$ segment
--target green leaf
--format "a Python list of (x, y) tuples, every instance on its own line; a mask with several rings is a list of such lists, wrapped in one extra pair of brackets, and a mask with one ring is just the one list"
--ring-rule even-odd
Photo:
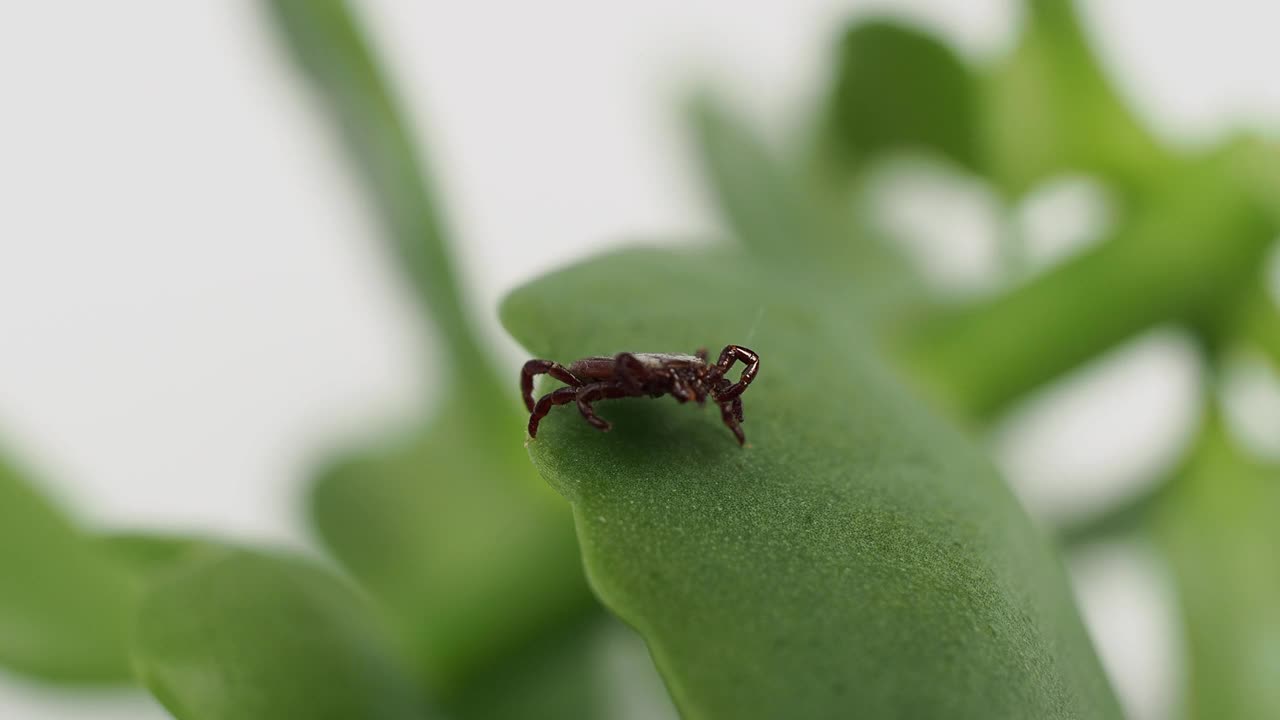
[(1241, 327), (1245, 332), (1246, 342), (1259, 350), (1266, 356), (1276, 369), (1280, 371), (1280, 307), (1265, 287), (1260, 287), (1246, 301), (1242, 313)]
[(483, 719), (508, 718), (526, 720), (558, 720), (564, 718), (607, 718), (604, 685), (596, 674), (598, 668), (594, 651), (595, 625), (600, 619), (570, 628), (566, 628), (523, 652), (507, 657), (502, 665), (490, 669), (470, 684), (466, 690), (451, 701), (448, 709), (453, 717)]
[(616, 425), (607, 435), (588, 427), (570, 406), (550, 414), (529, 452), (545, 479), (573, 503), (587, 572), (600, 599), (645, 638), (684, 718), (751, 718), (789, 717), (1118, 718), (1120, 713), (1084, 632), (1059, 561), (991, 467), (961, 436), (914, 400), (879, 359), (845, 287), (752, 261), (738, 253), (631, 251), (608, 255), (547, 277), (512, 293), (503, 307), (504, 324), (536, 355), (566, 361), (584, 355), (631, 350), (681, 352), (733, 342), (751, 346), (762, 358), (761, 374), (745, 396), (748, 447), (740, 449), (714, 412), (641, 399), (601, 403), (601, 413)]
[(809, 197), (747, 121), (737, 115), (720, 99), (709, 93), (702, 93), (691, 101), (687, 118), (691, 137), (706, 180), (729, 228), (739, 241), (754, 252), (786, 259), (838, 258), (853, 247), (852, 239), (818, 215)]
[(444, 698), (464, 690), (468, 676), (482, 672), (557, 628), (596, 610), (583, 579), (568, 510), (533, 474), (519, 445), (525, 420), (517, 410), (515, 377), (500, 379), (470, 323), (449, 251), (446, 225), (402, 113), (357, 20), (342, 0), (274, 0), (268, 5), (283, 37), (344, 137), (403, 268), (430, 319), (441, 329), (453, 362), (432, 383), (449, 389), (434, 418), (403, 438), (331, 463), (317, 479), (310, 498), (313, 520), (327, 548), (373, 593), (429, 686)]
[(341, 460), (319, 475), (310, 499), (316, 526), (330, 549), (381, 602), (433, 690), (445, 696), (461, 689), (470, 674), (479, 672), (560, 625), (571, 623), (595, 606), (584, 583), (571, 521), (562, 500), (549, 491), (529, 468), (521, 446), (526, 420), (514, 411), (473, 406), (463, 395), (444, 406), (435, 425), (397, 445)]
[(1020, 195), (1049, 177), (1070, 172), (1096, 173), (1122, 190), (1134, 190), (1157, 178), (1170, 166), (1170, 155), (1138, 121), (1108, 80), (1090, 47), (1076, 15), (1074, 0), (1026, 0), (1024, 30), (1013, 53), (993, 66), (986, 75), (982, 119), (988, 171), (996, 184), (1012, 196)]
[(1219, 154), (1228, 159), (1228, 165), (1233, 176), (1237, 177), (1244, 191), (1269, 211), (1276, 226), (1280, 228), (1280, 141), (1245, 133), (1231, 138), (1222, 144)]
[(448, 708), (451, 717), (484, 720), (507, 718), (523, 720), (577, 720), (635, 718), (650, 720), (676, 719), (675, 713), (645, 647), (632, 631), (602, 611), (597, 616), (586, 618), (573, 627), (565, 629), (525, 652), (510, 657), (503, 666), (495, 668), (471, 684), (467, 692), (453, 701)]
[(140, 532), (123, 532), (111, 534), (97, 538), (97, 542), (107, 558), (131, 577), (135, 586), (144, 589), (152, 580), (200, 553), (206, 553), (218, 546), (209, 541), (184, 536), (155, 534)]
[(448, 227), (427, 174), (420, 167), (422, 154), (378, 60), (365, 40), (365, 33), (344, 0), (272, 0), (265, 5), (292, 56), (307, 77), (342, 138), (354, 167), (365, 180), (366, 195), (382, 222), (395, 257), (424, 309), (446, 340), (455, 373), (470, 376), (474, 370), (487, 370), (490, 366), (468, 318), (448, 244)]
[(770, 262), (824, 274), (840, 280), (852, 280), (862, 304), (879, 319), (890, 322), (920, 303), (926, 290), (907, 262), (853, 217), (851, 203), (844, 202), (838, 190), (831, 196), (815, 183), (808, 183), (777, 159), (773, 151), (747, 122), (711, 93), (698, 96), (690, 106), (689, 125), (707, 183), (732, 235), (753, 253)]
[(1280, 685), (1276, 681), (1280, 660), (1280, 530), (1275, 520), (1280, 514), (1280, 468), (1251, 458), (1238, 448), (1216, 419), (1207, 426), (1195, 451), (1157, 517), (1155, 538), (1171, 562), (1190, 653), (1186, 692), (1189, 719), (1261, 720), (1280, 717)]
[(133, 678), (127, 652), (129, 622), (135, 598), (126, 577), (114, 567), (87, 536), (30, 485), (20, 469), (0, 458), (0, 579), (0, 666), (44, 680), (71, 683), (124, 683)]
[(421, 719), (431, 717), (385, 641), (366, 601), (343, 582), (304, 561), (243, 551), (226, 550), (202, 555), (156, 581), (142, 603), (134, 649), (139, 674), (149, 689), (178, 720), (278, 720), (282, 718), (389, 720)]
[(930, 151), (969, 170), (979, 171), (983, 162), (978, 112), (979, 94), (973, 72), (953, 50), (928, 33), (892, 21), (869, 21), (856, 24), (845, 34), (838, 51), (834, 85), (830, 93), (827, 134), (832, 149), (841, 156), (848, 173), (855, 174), (885, 153), (904, 150)]

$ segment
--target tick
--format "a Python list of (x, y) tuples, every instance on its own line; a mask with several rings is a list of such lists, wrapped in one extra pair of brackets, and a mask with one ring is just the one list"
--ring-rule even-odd
[[(724, 348), (715, 364), (709, 363), (706, 349), (701, 349), (694, 355), (621, 352), (614, 356), (596, 356), (579, 359), (566, 367), (549, 360), (531, 359), (521, 369), (521, 389), (524, 402), (531, 414), (528, 426), (529, 437), (536, 437), (540, 421), (556, 406), (576, 402), (579, 411), (589, 424), (602, 431), (611, 430), (611, 424), (595, 414), (592, 404), (598, 400), (647, 396), (656, 398), (670, 393), (680, 404), (693, 400), (702, 406), (709, 397), (720, 408), (722, 420), (733, 433), (740, 445), (744, 444), (742, 394), (758, 374), (759, 358), (756, 353), (742, 346), (730, 345)], [(542, 396), (535, 404), (533, 394), (534, 376), (546, 374), (568, 385)], [(725, 377), (735, 362), (742, 362), (745, 367), (736, 383)]]

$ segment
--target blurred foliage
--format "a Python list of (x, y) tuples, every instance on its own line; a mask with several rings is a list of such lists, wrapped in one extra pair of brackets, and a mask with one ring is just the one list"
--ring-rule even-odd
[(1040, 182), (1069, 170), (1097, 174), (1122, 194), (1140, 194), (1147, 182), (1156, 181), (1175, 159), (1140, 123), (1122, 100), (1099, 65), (1083, 33), (1073, 0), (1025, 0), (1022, 4), (1025, 17), (1021, 35), (1011, 54), (978, 71), (983, 78), (983, 139), (986, 173), (995, 186), (1014, 196), (1027, 192)]
[(0, 457), (0, 579), (0, 665), (47, 680), (72, 683), (119, 683), (132, 676), (127, 653), (128, 626), (135, 597), (127, 576), (110, 565), (93, 539), (40, 494), (13, 462)]
[(1037, 279), (995, 297), (947, 309), (909, 331), (905, 352), (908, 364), (951, 405), (977, 417), (991, 417), (1017, 399), (1147, 329), (1169, 322), (1193, 323), (1230, 314), (1238, 288), (1255, 278), (1275, 237), (1275, 226), (1230, 173), (1220, 170), (1221, 162), (1194, 162), (1150, 192), (1151, 200), (1136, 207), (1104, 242), (1065, 261)]
[(1180, 472), (1173, 478), (1166, 497), (1152, 517), (1151, 535), (1169, 559), (1180, 593), (1179, 599), (1189, 651), (1188, 717), (1257, 720), (1276, 717), (1280, 704), (1280, 573), (1280, 468), (1250, 457), (1229, 435), (1213, 413)]
[(815, 160), (856, 172), (865, 169), (872, 161), (904, 149), (929, 151), (968, 170), (979, 173), (984, 162), (980, 124), (980, 86), (974, 71), (948, 46), (927, 33), (889, 21), (871, 21), (854, 25), (844, 37), (836, 60), (838, 71), (831, 93), (825, 150)]
[[(0, 665), (47, 681), (100, 684), (140, 678), (177, 718), (395, 717), (588, 718), (624, 715), (618, 697), (652, 692), (647, 661), (615, 673), (599, 638), (624, 632), (594, 601), (587, 585), (647, 641), (673, 698), (687, 717), (833, 717), (858, 706), (868, 717), (1117, 717), (1055, 557), (969, 442), (945, 422), (976, 432), (1025, 397), (1151, 327), (1177, 325), (1196, 337), (1207, 368), (1217, 373), (1232, 347), (1258, 347), (1280, 367), (1280, 315), (1264, 270), (1280, 229), (1280, 142), (1240, 132), (1194, 151), (1170, 146), (1143, 127), (1096, 60), (1071, 0), (1024, 0), (1024, 23), (1008, 54), (976, 62), (925, 31), (884, 18), (852, 23), (833, 52), (830, 90), (806, 118), (804, 143), (765, 137), (715, 93), (703, 93), (689, 107), (690, 132), (712, 197), (735, 244), (700, 253), (634, 252), (602, 257), (534, 282), (506, 301), (503, 321), (530, 350), (559, 359), (628, 347), (686, 352), (711, 341), (753, 343), (766, 359), (747, 408), (752, 448), (739, 452), (713, 417), (636, 404), (608, 406), (620, 432), (599, 436), (567, 413), (552, 414), (530, 454), (550, 484), (573, 503), (574, 516), (527, 462), (513, 378), (502, 379), (451, 257), (452, 235), (414, 134), (357, 20), (342, 0), (270, 0), (263, 5), (342, 143), (445, 360), (429, 385), (444, 389), (429, 417), (372, 447), (339, 455), (318, 472), (307, 505), (324, 548), (357, 586), (308, 561), (179, 537), (95, 536), (58, 512), (11, 463), (0, 466)], [(1245, 451), (1222, 424), (1209, 387), (1201, 430), (1179, 468), (1141, 497), (1059, 532), (1064, 549), (1120, 534), (1152, 544), (1170, 566), (1189, 643), (1186, 719), (1280, 718), (1276, 510), (1280, 467)], [(975, 299), (947, 299), (862, 212), (878, 169), (903, 153), (922, 155), (982, 182), (1011, 205), (1062, 175), (1093, 177), (1120, 201), (1108, 237), (1054, 266)]]
[(787, 271), (808, 273), (824, 279), (846, 281), (848, 291), (857, 294), (856, 303), (878, 328), (894, 327), (921, 302), (924, 287), (899, 252), (884, 242), (877, 242), (870, 227), (846, 207), (834, 202), (793, 167), (783, 163), (744, 118), (738, 117), (721, 99), (712, 94), (702, 94), (691, 103), (688, 118), (703, 173), (731, 234), (751, 253)]
[(364, 598), (330, 574), (297, 559), (211, 546), (155, 579), (141, 608), (134, 647), (139, 678), (175, 717), (197, 720), (226, 720), (232, 718), (311, 718), (317, 720), (423, 720), (432, 717), (413, 682), (405, 675)]
[(510, 654), (526, 652), (552, 628), (582, 622), (597, 612), (582, 577), (569, 512), (531, 470), (520, 443), (523, 423), (516, 397), (494, 370), (491, 350), (478, 338), (454, 270), (441, 209), (420, 166), (418, 149), (358, 24), (340, 0), (279, 0), (267, 4), (283, 38), (346, 144), (352, 164), (366, 178), (367, 197), (381, 216), (393, 254), (450, 355), (446, 367), (433, 373), (430, 385), (446, 389), (430, 420), (383, 445), (335, 460), (318, 475), (311, 497), (311, 511), (320, 537), (333, 554), (377, 598), (427, 685), (445, 697), (464, 692), (470, 675), (486, 671)]

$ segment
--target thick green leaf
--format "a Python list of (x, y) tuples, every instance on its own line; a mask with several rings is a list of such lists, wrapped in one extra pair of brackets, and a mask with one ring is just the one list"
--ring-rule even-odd
[(1075, 12), (1075, 0), (1027, 0), (1023, 3), (1026, 17), (1022, 35), (1014, 52), (991, 68), (986, 79), (982, 116), (987, 169), (996, 184), (1012, 195), (1022, 194), (1046, 178), (1069, 172), (1096, 173), (1125, 191), (1140, 187), (1167, 169), (1170, 156), (1137, 120), (1108, 80), (1089, 46)]
[(1173, 567), (1190, 652), (1186, 696), (1189, 706), (1186, 717), (1202, 720), (1267, 720), (1280, 716), (1280, 634), (1280, 525), (1280, 466), (1268, 466), (1243, 454), (1218, 422), (1209, 423), (1196, 450), (1157, 516), (1156, 537)]
[(985, 459), (903, 390), (892, 372), (878, 359), (845, 289), (807, 274), (794, 275), (735, 253), (633, 251), (610, 255), (547, 277), (513, 293), (502, 308), (506, 327), (535, 354), (560, 360), (623, 350), (679, 352), (734, 342), (753, 347), (763, 358), (759, 378), (745, 395), (748, 447), (740, 449), (715, 413), (660, 400), (602, 402), (601, 411), (616, 427), (605, 435), (587, 426), (572, 408), (556, 408), (529, 449), (546, 480), (573, 503), (588, 574), (600, 599), (645, 637), (677, 704), (686, 718), (873, 717), (1001, 718), (1119, 718), (1118, 709), (1079, 620), (1059, 561)]
[(0, 460), (0, 666), (45, 680), (74, 683), (116, 683), (129, 681), (132, 676), (127, 651), (129, 621), (135, 597), (125, 575), (117, 571), (92, 540), (31, 486), (15, 466)]
[(140, 676), (152, 692), (178, 720), (278, 720), (285, 718), (348, 720), (410, 720), (430, 717), (416, 690), (394, 658), (366, 601), (340, 580), (304, 561), (243, 551), (227, 550), (205, 553), (158, 579), (142, 602), (133, 652)]
[(972, 71), (952, 49), (924, 31), (890, 21), (868, 21), (853, 26), (842, 39), (836, 63), (835, 82), (831, 91), (827, 135), (833, 150), (841, 155), (846, 172), (856, 173), (885, 152), (905, 150), (930, 151), (969, 170), (981, 170), (982, 158), (978, 88)]
[(369, 197), (379, 211), (401, 265), (431, 319), (441, 330), (453, 363), (432, 380), (449, 390), (435, 417), (401, 440), (340, 460), (322, 471), (311, 495), (313, 521), (331, 552), (374, 594), (430, 686), (443, 696), (462, 691), (469, 675), (503, 663), (506, 653), (533, 652), (526, 645), (596, 609), (583, 580), (568, 510), (530, 470), (519, 445), (524, 420), (516, 408), (515, 378), (499, 378), (469, 321), (449, 253), (446, 225), (402, 113), (356, 19), (342, 0), (275, 0), (268, 4), (290, 50), (306, 72), (366, 180)]

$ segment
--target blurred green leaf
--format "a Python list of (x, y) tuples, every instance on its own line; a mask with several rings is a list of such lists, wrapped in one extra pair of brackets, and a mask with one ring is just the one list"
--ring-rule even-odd
[(1275, 225), (1280, 227), (1280, 141), (1245, 133), (1230, 138), (1222, 144), (1219, 154), (1226, 159), (1229, 171), (1237, 178), (1245, 192), (1271, 213)]
[(381, 214), (398, 257), (428, 314), (442, 330), (454, 362), (432, 382), (448, 389), (434, 418), (403, 438), (334, 462), (318, 476), (310, 500), (315, 525), (328, 548), (375, 596), (430, 687), (443, 698), (464, 690), (468, 677), (504, 663), (506, 654), (524, 652), (563, 625), (570, 625), (596, 608), (583, 579), (568, 509), (531, 471), (520, 447), (525, 421), (516, 406), (515, 377), (503, 381), (470, 325), (447, 247), (447, 231), (408, 127), (356, 20), (341, 0), (275, 0), (269, 4), (290, 49), (311, 80), (366, 179), (368, 195)]
[(1244, 311), (1245, 317), (1242, 324), (1246, 334), (1247, 342), (1262, 351), (1270, 360), (1276, 369), (1280, 371), (1280, 308), (1265, 289), (1259, 287)]
[(126, 577), (115, 569), (94, 542), (30, 485), (20, 469), (0, 458), (0, 590), (0, 666), (44, 680), (71, 683), (123, 683), (133, 679), (127, 652), (129, 625), (134, 596)]
[(106, 558), (132, 578), (134, 585), (142, 589), (156, 577), (188, 560), (199, 553), (207, 553), (219, 547), (211, 542), (184, 536), (155, 534), (140, 532), (113, 533), (99, 537), (97, 541)]
[(595, 607), (582, 577), (572, 525), (562, 501), (537, 481), (521, 448), (525, 421), (513, 411), (473, 406), (461, 395), (444, 407), (436, 424), (400, 445), (349, 458), (330, 467), (317, 480), (311, 498), (313, 518), (329, 549), (385, 604), (396, 628), (434, 689), (446, 695), (460, 688), (468, 676), (535, 641)]
[(554, 635), (547, 642), (535, 645), (526, 651), (505, 658), (503, 664), (488, 670), (450, 703), (449, 709), (454, 717), (481, 719), (519, 718), (523, 720), (559, 720), (563, 718), (606, 718), (604, 685), (596, 675), (594, 623), (585, 622)]
[(366, 196), (382, 221), (397, 263), (404, 271), (423, 309), (445, 338), (454, 372), (466, 376), (477, 370), (482, 378), (491, 365), (472, 331), (448, 245), (448, 229), (427, 174), (420, 167), (422, 155), (377, 60), (366, 41), (361, 27), (343, 0), (271, 0), (265, 4), (297, 64), (311, 80), (313, 89), (344, 140), (350, 159), (365, 181)]
[(920, 303), (926, 289), (903, 258), (852, 217), (852, 203), (837, 197), (825, 197), (820, 188), (809, 185), (777, 159), (774, 153), (744, 119), (713, 95), (703, 93), (692, 103), (688, 121), (707, 182), (732, 235), (754, 254), (786, 268), (827, 275), (852, 284), (864, 308), (881, 320), (893, 320)]
[(1131, 540), (1146, 530), (1153, 515), (1161, 506), (1172, 489), (1172, 481), (1168, 478), (1162, 478), (1150, 483), (1137, 494), (1114, 505), (1104, 507), (1095, 513), (1079, 518), (1074, 518), (1058, 526), (1055, 533), (1060, 546), (1069, 550), (1087, 545), (1119, 540)]
[(1024, 0), (1024, 29), (1013, 53), (996, 64), (986, 74), (982, 117), (988, 172), (999, 187), (1012, 195), (1020, 195), (1051, 176), (1072, 172), (1095, 173), (1124, 191), (1138, 188), (1168, 169), (1169, 155), (1134, 116), (1106, 77), (1080, 26), (1073, 0)]
[(855, 246), (851, 239), (818, 215), (803, 187), (799, 187), (753, 128), (716, 96), (704, 92), (693, 99), (689, 106), (688, 120), (691, 136), (707, 182), (727, 224), (737, 239), (754, 252), (781, 258), (840, 258)]
[(1188, 719), (1268, 720), (1280, 716), (1280, 561), (1280, 468), (1248, 457), (1234, 443), (1216, 419), (1207, 426), (1192, 457), (1157, 515), (1156, 538), (1171, 562), (1190, 653), (1187, 680)]
[(985, 459), (910, 397), (876, 355), (844, 283), (828, 284), (732, 253), (633, 251), (610, 255), (561, 271), (514, 292), (503, 305), (504, 324), (536, 355), (563, 360), (624, 349), (677, 352), (736, 341), (760, 352), (763, 369), (745, 397), (748, 447), (740, 449), (715, 413), (640, 399), (602, 403), (601, 413), (616, 424), (611, 434), (595, 432), (569, 407), (551, 413), (530, 453), (545, 478), (573, 503), (587, 571), (601, 600), (644, 636), (685, 718), (882, 717), (994, 718), (1119, 718), (1119, 711), (1085, 634), (1059, 562)]
[(930, 34), (899, 23), (878, 20), (861, 22), (848, 29), (838, 49), (834, 83), (829, 100), (827, 138), (833, 150), (840, 155), (847, 172), (856, 173), (886, 152), (905, 150), (931, 151), (971, 171), (981, 170), (982, 158), (978, 88), (972, 71), (955, 52)]
[(278, 720), (286, 718), (349, 720), (410, 720), (430, 717), (416, 690), (394, 658), (366, 602), (343, 582), (303, 561), (243, 551), (224, 550), (200, 556), (156, 582), (142, 602), (134, 648), (139, 675), (161, 703), (180, 720)]
[(1194, 165), (1166, 179), (1109, 239), (1004, 294), (946, 312), (917, 327), (904, 338), (906, 363), (937, 398), (968, 416), (989, 417), (1023, 395), (1141, 331), (1164, 322), (1191, 321), (1228, 312), (1238, 289), (1255, 283), (1277, 228), (1269, 216), (1242, 188), (1236, 177), (1223, 171), (1221, 162), (1212, 161)]
[(507, 718), (526, 720), (602, 719), (673, 720), (677, 717), (645, 647), (633, 631), (602, 611), (598, 615), (584, 620), (525, 652), (508, 658), (504, 666), (495, 668), (473, 683), (465, 694), (453, 701), (448, 709), (453, 717), (492, 720)]

